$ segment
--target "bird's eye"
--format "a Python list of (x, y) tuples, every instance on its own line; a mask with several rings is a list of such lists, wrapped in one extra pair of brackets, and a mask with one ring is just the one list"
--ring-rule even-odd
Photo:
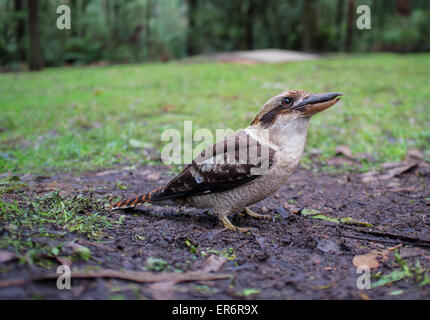
[(284, 97), (282, 100), (282, 105), (285, 106), (291, 105), (290, 104), (292, 101), (292, 99), (287, 97)]

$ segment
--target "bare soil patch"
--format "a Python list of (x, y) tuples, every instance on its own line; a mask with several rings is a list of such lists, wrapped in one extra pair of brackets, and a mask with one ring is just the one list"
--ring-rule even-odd
[[(103, 212), (122, 223), (106, 231), (99, 241), (91, 241), (72, 232), (64, 235), (60, 241), (72, 241), (89, 248), (91, 252), (91, 259), (70, 262), (73, 270), (96, 270), (105, 269), (129, 272), (152, 272), (157, 275), (166, 272), (185, 273), (202, 271), (231, 275), (227, 278), (211, 279), (197, 278), (173, 283), (168, 281), (140, 282), (112, 277), (93, 277), (72, 279), (72, 290), (57, 290), (55, 280), (36, 281), (0, 288), (0, 299), (16, 298), (103, 299), (107, 298), (148, 299), (405, 299), (430, 299), (429, 284), (420, 286), (413, 276), (368, 290), (358, 290), (357, 285), (357, 270), (353, 263), (354, 258), (376, 252), (377, 267), (372, 266), (372, 275), (386, 275), (401, 268), (395, 257), (396, 252), (408, 266), (414, 266), (418, 259), (423, 269), (430, 267), (430, 175), (421, 173), (418, 168), (412, 168), (390, 180), (364, 182), (366, 176), (357, 173), (331, 175), (299, 169), (273, 197), (251, 207), (254, 211), (268, 213), (274, 217), (273, 221), (263, 220), (237, 215), (232, 218), (234, 225), (255, 228), (254, 232), (245, 234), (222, 229), (216, 218), (201, 210), (149, 206), (126, 212)], [(172, 176), (166, 167), (147, 166), (134, 170), (115, 170), (91, 172), (78, 176), (68, 173), (58, 174), (48, 177), (27, 176), (28, 190), (27, 195), (39, 195), (52, 190), (61, 190), (64, 196), (80, 193), (87, 194), (92, 190), (96, 197), (111, 199), (118, 196), (126, 197), (145, 192), (168, 181)], [(54, 273), (59, 262), (48, 268), (21, 263), (14, 258), (0, 264), (0, 282)], [(207, 269), (208, 259), (213, 255), (220, 258), (213, 269)], [(148, 271), (148, 261), (155, 261), (162, 271)], [(45, 232), (58, 232), (61, 227), (47, 226)], [(11, 201), (18, 196), (9, 192), (4, 198)], [(118, 182), (128, 190), (118, 187)], [(51, 241), (41, 237), (41, 241)]]

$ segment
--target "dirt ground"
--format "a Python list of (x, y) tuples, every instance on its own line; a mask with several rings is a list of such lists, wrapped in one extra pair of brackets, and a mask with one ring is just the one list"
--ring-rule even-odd
[[(252, 233), (241, 233), (224, 230), (215, 217), (201, 210), (145, 206), (133, 211), (103, 212), (117, 220), (124, 214), (122, 223), (107, 231), (99, 241), (91, 241), (73, 233), (64, 234), (62, 241), (74, 241), (91, 249), (91, 258), (87, 261), (81, 260), (72, 262), (72, 269), (87, 270), (102, 268), (130, 271), (144, 271), (148, 258), (162, 259), (168, 264), (163, 272), (185, 272), (201, 270), (212, 253), (219, 258), (215, 274), (228, 274), (229, 278), (179, 282), (173, 284), (167, 280), (150, 283), (142, 283), (109, 277), (105, 278), (73, 279), (71, 290), (57, 290), (55, 280), (36, 281), (0, 288), (0, 299), (25, 299), (29, 298), (62, 299), (104, 299), (111, 298), (140, 299), (430, 299), (430, 285), (420, 286), (412, 277), (367, 290), (357, 289), (357, 270), (353, 263), (354, 257), (367, 254), (373, 250), (379, 250), (378, 267), (372, 267), (371, 275), (386, 275), (401, 268), (394, 256), (397, 252), (410, 267), (418, 260), (423, 268), (430, 268), (430, 175), (414, 167), (388, 180), (381, 180), (357, 173), (347, 174), (331, 174), (317, 173), (302, 168), (297, 170), (283, 187), (273, 196), (251, 207), (254, 211), (268, 213), (275, 218), (271, 221), (237, 215), (231, 218), (234, 225), (255, 228)], [(94, 189), (97, 197), (106, 198), (134, 196), (167, 182), (172, 176), (166, 167), (147, 166), (132, 170), (115, 170), (90, 172), (77, 177), (71, 174), (56, 174), (50, 177), (27, 176), (31, 191), (35, 194), (53, 180), (70, 193)], [(55, 272), (57, 265), (47, 269), (13, 260), (3, 264), (0, 280), (18, 279)], [(350, 224), (318, 219), (317, 214), (333, 218), (349, 218)], [(127, 190), (121, 190), (116, 183), (120, 180)], [(372, 224), (371, 228), (360, 223)]]

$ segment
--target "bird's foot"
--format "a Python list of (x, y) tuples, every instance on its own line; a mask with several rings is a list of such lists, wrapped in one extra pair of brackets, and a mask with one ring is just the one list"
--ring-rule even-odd
[(248, 228), (238, 227), (234, 226), (226, 216), (220, 215), (219, 217), (225, 228), (229, 230), (243, 232), (248, 232), (252, 230), (252, 228)]
[(257, 213), (246, 207), (245, 209), (245, 213), (250, 216), (259, 219), (267, 219), (271, 220), (272, 219), (271, 215), (265, 214), (264, 215), (260, 214)]

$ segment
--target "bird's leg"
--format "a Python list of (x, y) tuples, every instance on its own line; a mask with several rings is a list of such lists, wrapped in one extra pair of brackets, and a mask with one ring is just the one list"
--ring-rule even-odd
[(226, 229), (235, 231), (246, 232), (251, 231), (252, 228), (243, 228), (234, 226), (231, 222), (226, 216), (222, 214), (218, 214), (218, 216), (220, 220), (223, 224)]
[(259, 219), (267, 219), (271, 220), (273, 218), (270, 215), (266, 214), (265, 215), (259, 214), (246, 207), (245, 208), (245, 213), (250, 216)]

